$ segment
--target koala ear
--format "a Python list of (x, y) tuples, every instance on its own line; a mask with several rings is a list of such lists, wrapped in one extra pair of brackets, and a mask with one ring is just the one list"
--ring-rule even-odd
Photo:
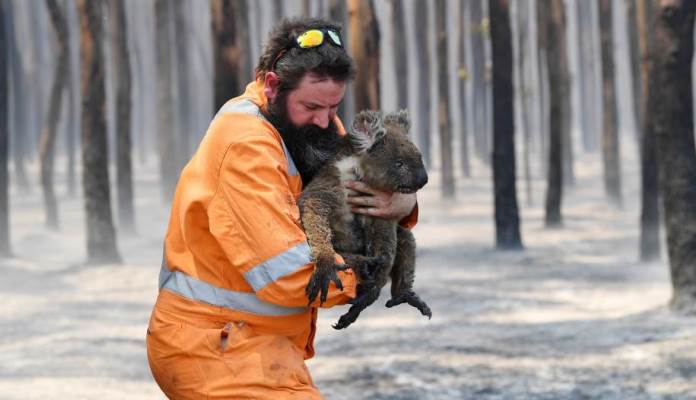
[(383, 125), (382, 115), (381, 112), (365, 110), (357, 114), (354, 119), (348, 136), (353, 147), (358, 153), (362, 153), (366, 151), (387, 133)]
[(400, 130), (405, 134), (408, 134), (410, 130), (410, 118), (407, 109), (402, 109), (398, 111), (384, 115), (384, 126), (394, 127)]

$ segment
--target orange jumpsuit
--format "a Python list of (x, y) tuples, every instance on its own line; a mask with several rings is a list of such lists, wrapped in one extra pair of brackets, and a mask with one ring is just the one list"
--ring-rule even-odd
[[(227, 102), (214, 118), (196, 153), (182, 171), (174, 196), (164, 250), (159, 286), (160, 291), (152, 313), (147, 333), (148, 360), (155, 380), (167, 396), (174, 399), (319, 399), (323, 398), (312, 382), (304, 361), (314, 355), (313, 342), (316, 326), (318, 300), (308, 308), (305, 287), (314, 269), (309, 248), (300, 221), (296, 201), (302, 190), (301, 178), (278, 132), (259, 112), (267, 105), (262, 82), (256, 81), (248, 85), (244, 94)], [(355, 296), (356, 278), (351, 270), (338, 273), (344, 288), (341, 292), (332, 283), (324, 308), (344, 303)], [(411, 226), (415, 221), (417, 210), (407, 222)]]

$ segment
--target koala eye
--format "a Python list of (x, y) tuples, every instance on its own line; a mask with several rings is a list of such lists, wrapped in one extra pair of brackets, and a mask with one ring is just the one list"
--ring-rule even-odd
[(396, 161), (394, 165), (396, 168), (400, 168), (404, 165), (402, 161)]

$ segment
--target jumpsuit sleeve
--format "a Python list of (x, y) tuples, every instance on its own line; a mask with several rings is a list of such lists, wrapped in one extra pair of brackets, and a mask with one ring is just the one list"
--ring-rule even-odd
[(413, 209), (409, 215), (403, 218), (399, 221), (399, 225), (403, 227), (410, 230), (411, 229), (416, 225), (418, 218), (418, 203), (416, 203)]
[[(231, 264), (235, 266), (260, 299), (275, 304), (288, 307), (307, 307), (308, 299), (305, 293), (305, 288), (314, 270), (314, 265), (304, 232), (301, 227), (299, 209), (289, 183), (287, 172), (287, 161), (282, 149), (275, 138), (267, 134), (249, 133), (243, 141), (230, 144), (223, 159), (219, 174), (219, 186), (210, 207), (224, 208), (210, 214), (211, 231), (218, 241)], [(344, 290), (337, 289), (331, 282), (326, 302), (321, 307), (344, 304), (355, 297), (357, 279), (352, 269), (338, 273)], [(311, 306), (320, 306), (318, 299)], [(220, 214), (224, 218), (213, 218)]]

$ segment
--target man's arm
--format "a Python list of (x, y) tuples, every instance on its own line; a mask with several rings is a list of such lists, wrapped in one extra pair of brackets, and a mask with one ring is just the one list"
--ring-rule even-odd
[[(249, 133), (242, 142), (230, 145), (226, 152), (220, 171), (219, 187), (214, 200), (218, 212), (210, 218), (211, 231), (222, 247), (227, 257), (243, 276), (261, 299), (276, 304), (289, 307), (306, 307), (308, 300), (305, 294), (305, 288), (314, 269), (308, 244), (299, 222), (299, 211), (287, 178), (285, 156), (273, 137), (265, 134)], [(355, 296), (356, 277), (352, 270), (338, 272), (344, 291), (331, 285), (324, 307), (345, 303)], [(318, 300), (311, 304), (318, 306)]]

